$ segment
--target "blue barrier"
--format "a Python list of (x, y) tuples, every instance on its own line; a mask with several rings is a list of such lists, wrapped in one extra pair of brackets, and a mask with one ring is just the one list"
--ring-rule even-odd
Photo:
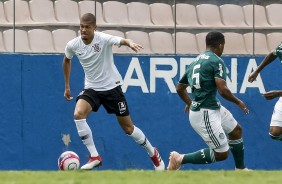
[[(64, 55), (42, 55), (2, 54), (0, 58), (0, 102), (1, 108), (0, 115), (1, 119), (0, 138), (0, 156), (2, 160), (0, 164), (0, 170), (57, 170), (57, 158), (65, 149), (74, 151), (80, 156), (82, 164), (86, 162), (88, 153), (78, 136), (73, 119), (73, 112), (75, 105), (75, 101), (68, 102), (63, 98), (64, 84), (61, 63)], [(184, 153), (198, 150), (206, 146), (199, 136), (193, 131), (188, 121), (188, 117), (183, 112), (184, 105), (175, 92), (175, 87), (179, 79), (184, 72), (187, 65), (193, 60), (194, 56), (140, 56), (114, 55), (115, 63), (125, 81), (123, 88), (125, 92), (133, 121), (147, 136), (153, 145), (157, 146), (166, 164), (168, 163), (169, 152), (175, 150)], [(227, 65), (228, 71), (228, 84), (234, 94), (245, 101), (250, 110), (250, 115), (244, 115), (237, 106), (220, 98), (223, 105), (231, 111), (243, 128), (246, 164), (249, 168), (258, 169), (282, 169), (281, 149), (281, 142), (271, 140), (268, 135), (269, 123), (274, 105), (277, 99), (269, 101), (264, 100), (261, 94), (265, 91), (282, 88), (280, 63), (276, 61), (264, 70), (256, 82), (251, 84), (247, 82), (248, 75), (264, 57), (223, 57)], [(97, 148), (103, 159), (103, 169), (154, 169), (146, 152), (121, 130), (114, 115), (108, 115), (102, 107), (97, 113), (92, 113), (88, 119), (88, 123), (92, 129)], [(75, 98), (83, 87), (83, 70), (75, 57), (72, 64), (71, 86), (72, 94)], [(184, 169), (234, 169), (234, 163), (231, 154), (228, 160), (210, 165), (185, 165)], [(70, 142), (67, 140), (70, 135)]]

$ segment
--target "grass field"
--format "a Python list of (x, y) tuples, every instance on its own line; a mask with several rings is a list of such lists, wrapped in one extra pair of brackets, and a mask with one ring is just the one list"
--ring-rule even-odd
[(250, 184), (277, 184), (282, 182), (282, 171), (254, 171), (248, 172), (222, 171), (210, 171), (206, 170), (200, 171), (186, 171), (160, 172), (150, 171), (131, 170), (127, 171), (63, 171), (4, 171), (0, 172), (0, 184), (185, 184), (189, 183), (194, 184), (243, 184), (247, 183)]

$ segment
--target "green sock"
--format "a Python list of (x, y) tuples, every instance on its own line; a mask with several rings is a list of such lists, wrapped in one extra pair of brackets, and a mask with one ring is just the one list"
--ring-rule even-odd
[(244, 159), (244, 148), (243, 139), (241, 138), (242, 139), (234, 140), (229, 140), (229, 144), (231, 151), (232, 152), (235, 163), (236, 168), (242, 169), (245, 168)]
[(277, 140), (280, 141), (278, 140), (282, 141), (282, 134), (281, 134), (277, 136), (275, 136), (269, 133), (270, 137), (275, 140)]
[(216, 162), (214, 155), (214, 153), (212, 149), (206, 148), (207, 149), (202, 149), (193, 153), (185, 154), (183, 160), (182, 159), (182, 164), (190, 163), (195, 164), (209, 164), (215, 162)]

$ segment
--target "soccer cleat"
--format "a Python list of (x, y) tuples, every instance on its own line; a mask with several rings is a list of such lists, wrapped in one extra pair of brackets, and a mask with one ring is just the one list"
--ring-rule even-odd
[(235, 171), (252, 171), (252, 169), (249, 169), (245, 167), (244, 169), (235, 168)]
[(154, 148), (154, 155), (151, 157), (150, 157), (153, 163), (155, 170), (162, 171), (160, 170), (165, 170), (165, 165), (157, 149), (158, 148)]
[(170, 154), (168, 168), (167, 166), (167, 170), (179, 170), (181, 168), (181, 164), (184, 156), (183, 154), (179, 154), (178, 152), (174, 151), (173, 150)]
[(90, 170), (96, 167), (102, 166), (102, 160), (100, 156), (99, 155), (96, 157), (88, 157), (90, 158), (89, 160), (86, 164), (81, 167), (82, 170)]

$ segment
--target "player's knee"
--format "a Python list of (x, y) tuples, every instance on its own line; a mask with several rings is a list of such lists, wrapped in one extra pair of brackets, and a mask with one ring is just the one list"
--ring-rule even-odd
[(86, 113), (83, 112), (79, 110), (76, 110), (74, 113), (74, 118), (75, 120), (84, 119), (86, 118)]
[(277, 133), (277, 135), (273, 135), (270, 131), (269, 133), (270, 137), (274, 140), (282, 141), (282, 134), (278, 135)]
[(216, 161), (222, 161), (227, 159), (229, 154), (229, 151), (225, 151), (227, 152), (214, 152)]
[(229, 138), (232, 139), (238, 139), (242, 137), (242, 128), (238, 123), (237, 125), (231, 133), (229, 133)]
[(275, 126), (271, 126), (269, 130), (269, 134), (273, 135), (274, 136), (280, 136), (282, 133), (282, 128), (280, 127)]
[(282, 128), (280, 127), (274, 126), (270, 126), (269, 133), (270, 137), (274, 140), (280, 140), (281, 142), (282, 138)]
[(242, 128), (240, 124), (237, 124), (236, 128), (235, 129), (237, 135), (242, 135)]

